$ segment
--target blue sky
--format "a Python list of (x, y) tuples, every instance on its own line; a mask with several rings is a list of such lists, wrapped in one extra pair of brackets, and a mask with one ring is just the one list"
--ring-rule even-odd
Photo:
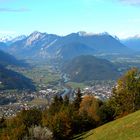
[(42, 32), (52, 33), (61, 35), (65, 35), (73, 32), (84, 31), (94, 33), (107, 32), (113, 35), (117, 35), (120, 38), (124, 38), (129, 36), (133, 36), (140, 33), (140, 0), (0, 0), (0, 35), (7, 34), (11, 35), (28, 34), (36, 30)]

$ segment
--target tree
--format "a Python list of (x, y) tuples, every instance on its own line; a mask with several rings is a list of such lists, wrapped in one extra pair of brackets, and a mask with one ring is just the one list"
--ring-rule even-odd
[(69, 99), (67, 95), (65, 97), (64, 95), (64, 100), (63, 103), (64, 101), (64, 106), (68, 106), (69, 104)]
[(94, 120), (94, 126), (96, 121), (96, 123), (99, 122), (99, 114), (98, 116), (99, 103), (97, 99), (93, 96), (90, 96), (88, 95), (86, 96), (82, 99), (82, 103), (81, 101), (79, 112), (81, 116), (82, 115), (84, 117), (89, 119), (89, 121), (93, 120), (92, 123)]
[(114, 116), (115, 112), (114, 107), (113, 109), (109, 101), (108, 102), (104, 102), (103, 106), (102, 104), (98, 111), (100, 113), (98, 113), (100, 117), (100, 123), (103, 124), (111, 121), (114, 120)]
[(48, 127), (52, 130), (54, 135), (56, 138), (61, 140), (64, 139), (64, 140), (70, 138), (72, 131), (72, 123), (70, 115), (68, 110), (66, 109), (64, 109), (64, 110), (57, 113), (53, 116), (51, 116), (48, 120)]
[(74, 108), (77, 110), (79, 110), (81, 101), (82, 101), (82, 96), (80, 88), (78, 88), (78, 90), (76, 94), (76, 97), (73, 103), (74, 104)]
[(63, 104), (63, 100), (62, 96), (56, 96), (58, 95), (54, 96), (53, 101), (50, 106), (48, 111), (50, 115), (54, 115), (55, 113), (59, 112), (61, 107)]
[(2, 118), (0, 120), (0, 129), (3, 128), (7, 127), (6, 126), (6, 120), (4, 116), (2, 116)]
[(23, 123), (23, 125), (24, 123), (27, 128), (32, 126), (33, 125), (37, 125), (37, 126), (41, 124), (42, 116), (42, 112), (40, 110), (36, 109), (31, 109), (33, 110), (23, 110), (19, 115), (21, 116), (19, 116), (21, 119)]
[(111, 99), (112, 104), (116, 111), (116, 115), (118, 115), (127, 114), (135, 111), (139, 109), (140, 107), (140, 71), (138, 69), (134, 68), (133, 68), (127, 72), (118, 80), (117, 85), (113, 90), (113, 95)]

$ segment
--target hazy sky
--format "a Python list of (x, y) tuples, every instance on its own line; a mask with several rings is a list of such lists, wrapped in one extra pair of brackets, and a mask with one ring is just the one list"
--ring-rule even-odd
[(72, 32), (85, 31), (95, 33), (103, 32), (107, 32), (113, 35), (116, 35), (121, 38), (124, 38), (128, 36), (132, 36), (140, 33), (140, 0), (0, 0), (0, 34), (9, 34), (9, 35), (13, 34), (17, 35), (22, 34), (28, 34), (36, 30), (42, 32), (52, 33), (62, 35), (68, 34)]

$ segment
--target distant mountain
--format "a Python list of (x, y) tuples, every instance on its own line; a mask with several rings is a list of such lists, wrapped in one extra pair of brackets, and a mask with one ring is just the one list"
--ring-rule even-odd
[(140, 51), (140, 36), (136, 36), (132, 37), (122, 40), (121, 41), (124, 45), (135, 51)]
[(86, 55), (85, 57), (84, 55), (75, 58), (63, 66), (62, 71), (68, 75), (70, 76), (71, 81), (77, 82), (81, 82), (95, 80), (110, 80), (118, 78), (119, 74), (118, 70), (117, 72), (117, 67), (112, 63), (104, 59), (100, 59), (90, 55)]
[[(36, 31), (27, 37), (17, 41), (9, 45), (5, 50), (14, 55), (23, 58), (31, 58), (35, 59), (50, 58), (56, 58), (67, 59), (72, 58), (76, 56), (78, 56), (82, 54), (126, 54), (131, 52), (131, 50), (124, 45), (115, 37), (113, 37), (107, 33), (97, 34), (89, 34), (85, 32), (83, 32), (73, 33), (66, 36), (58, 36), (53, 34), (41, 33)], [(69, 54), (73, 55), (71, 58)]]
[(19, 57), (24, 58), (42, 58), (48, 56), (47, 54), (48, 54), (46, 50), (49, 46), (50, 45), (54, 44), (53, 43), (58, 37), (59, 36), (50, 34), (42, 33), (41, 33), (36, 31), (34, 32), (26, 38), (22, 40), (18, 41), (17, 41), (9, 46), (8, 51), (9, 52)]
[(21, 35), (19, 36), (18, 36), (12, 39), (7, 41), (6, 44), (10, 45), (11, 44), (21, 40), (23, 40), (27, 37), (25, 35)]
[[(94, 54), (104, 54), (102, 53), (111, 54), (126, 54), (131, 52), (131, 50), (129, 49), (121, 43), (120, 42), (119, 40), (114, 38), (110, 35), (106, 33), (98, 34), (88, 34), (79, 32), (77, 33), (73, 33), (66, 36), (60, 38), (51, 45), (47, 50), (51, 55), (56, 55), (57, 57), (56, 52), (57, 52), (63, 49), (64, 46), (69, 46), (69, 44), (74, 43), (79, 43), (87, 46), (93, 49), (94, 49)], [(72, 52), (68, 51), (67, 54)]]
[(8, 36), (1, 36), (0, 38), (0, 42), (7, 43), (5, 44), (13, 43), (17, 41), (25, 39), (27, 37), (24, 35), (22, 35), (15, 37), (7, 35)]

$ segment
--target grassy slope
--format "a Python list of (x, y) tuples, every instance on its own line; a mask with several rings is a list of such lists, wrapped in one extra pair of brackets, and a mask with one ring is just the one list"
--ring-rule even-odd
[(112, 122), (106, 124), (98, 128), (92, 130), (83, 135), (77, 139), (92, 140), (140, 140), (140, 111), (138, 111), (134, 113), (122, 118)]

